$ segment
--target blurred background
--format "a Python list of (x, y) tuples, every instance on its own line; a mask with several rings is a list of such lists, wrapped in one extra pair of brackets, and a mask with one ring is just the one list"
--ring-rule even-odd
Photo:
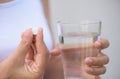
[(120, 45), (120, 26), (120, 0), (49, 0), (49, 4), (50, 18), (49, 18), (51, 26), (55, 28), (52, 28), (53, 32), (54, 30), (55, 37), (56, 39), (56, 22), (60, 20), (61, 21), (67, 21), (74, 22), (78, 22), (78, 23), (83, 20), (101, 20), (102, 22), (102, 32), (101, 34), (102, 38), (105, 38), (109, 40), (110, 42), (110, 47), (102, 51), (104, 52), (110, 57), (110, 61), (108, 65), (106, 65), (107, 69), (107, 71), (103, 76), (102, 74), (102, 79), (120, 79), (120, 68), (119, 70), (120, 64)]

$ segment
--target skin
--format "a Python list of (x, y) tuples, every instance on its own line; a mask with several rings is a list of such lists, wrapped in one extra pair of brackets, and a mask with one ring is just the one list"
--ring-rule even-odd
[(0, 0), (0, 3), (4, 3), (9, 2), (14, 0)]
[[(20, 43), (13, 54), (6, 59), (0, 63), (0, 74), (3, 74), (0, 77), (0, 79), (43, 79), (44, 76), (44, 79), (63, 79), (63, 72), (61, 59), (59, 55), (60, 54), (59, 47), (57, 47), (50, 52), (48, 51), (44, 42), (43, 39), (42, 29), (40, 28), (35, 38), (32, 38), (35, 36), (32, 33), (31, 29), (26, 30), (22, 35), (22, 39)], [(85, 68), (85, 71), (90, 74), (97, 75), (95, 76), (103, 74), (106, 72), (106, 69), (104, 65), (108, 63), (109, 61), (109, 57), (101, 52), (98, 53), (100, 54), (96, 57), (89, 57), (84, 60), (85, 64), (89, 66)], [(109, 42), (107, 40), (103, 39), (99, 40), (101, 41), (96, 41), (95, 44), (96, 48), (101, 49), (103, 49), (109, 46)], [(31, 46), (34, 45), (35, 47), (35, 49)], [(36, 53), (35, 55), (33, 51), (36, 51)], [(35, 40), (34, 44), (33, 41), (33, 40)], [(51, 55), (51, 58), (48, 57)], [(95, 67), (93, 66), (97, 66), (97, 68)], [(98, 78), (95, 79), (99, 79), (99, 76)]]
[[(101, 52), (97, 52), (99, 53), (97, 57), (87, 58), (86, 58), (84, 62), (86, 62), (84, 63), (89, 66), (86, 68), (85, 67), (85, 71), (88, 73), (96, 76), (96, 79), (100, 79), (101, 78), (97, 76), (103, 74), (106, 72), (106, 68), (105, 65), (109, 62), (109, 58), (106, 54), (102, 53), (102, 50), (103, 50), (109, 47), (109, 41), (105, 39), (101, 39), (101, 40), (95, 42), (95, 44), (94, 44), (97, 49), (101, 50)], [(59, 48), (58, 44), (57, 47), (55, 44), (55, 49), (52, 50), (50, 54), (51, 54), (51, 59), (49, 61), (47, 69), (46, 69), (44, 78), (47, 79), (64, 79), (63, 76), (63, 70), (62, 66), (61, 57), (58, 55), (60, 55)], [(48, 5), (49, 7), (49, 0), (42, 0), (44, 9), (46, 11), (44, 11), (46, 15), (46, 17), (48, 21), (49, 25), (50, 23), (49, 9)], [(93, 66), (97, 66), (97, 68), (95, 67)], [(52, 28), (51, 26), (50, 29)], [(91, 61), (93, 62), (90, 62)], [(91, 70), (93, 71), (90, 71)]]
[[(22, 39), (20, 43), (13, 54), (6, 59), (4, 61), (0, 62), (0, 75), (0, 79), (43, 79), (44, 76), (44, 79), (63, 79), (63, 71), (62, 64), (61, 60), (59, 47), (57, 45), (52, 51), (48, 51), (43, 40), (42, 29), (40, 28), (35, 38), (33, 38), (34, 36), (31, 31), (31, 29), (26, 30), (22, 35)], [(97, 76), (103, 74), (106, 72), (106, 67), (103, 65), (106, 65), (109, 61), (109, 57), (105, 54), (101, 52), (100, 51), (97, 57), (87, 57), (84, 62), (87, 66), (86, 68), (85, 66), (85, 71), (89, 74), (95, 75), (96, 77), (96, 79), (100, 79), (101, 78)], [(109, 44), (108, 40), (105, 39), (101, 39), (101, 40), (95, 42), (94, 46), (98, 49), (102, 50), (108, 47), (109, 45)], [(8, 2), (13, 0), (0, 0), (0, 3), (3, 3)], [(33, 51), (37, 51), (35, 55)], [(33, 40), (35, 40), (35, 43), (33, 43)], [(35, 48), (34, 49), (32, 45), (34, 45)], [(49, 57), (49, 56), (51, 56), (50, 60)], [(98, 67), (95, 67), (96, 66)]]
[(36, 54), (31, 55), (31, 53), (35, 53), (33, 51), (33, 49), (31, 45), (33, 44), (32, 40), (33, 42), (33, 35), (31, 29), (26, 30), (24, 33), (23, 33), (21, 42), (20, 43), (13, 54), (6, 59), (0, 63), (0, 74), (3, 74), (1, 75), (0, 75), (0, 79), (43, 79), (44, 72), (46, 68), (48, 62), (49, 56), (49, 52), (46, 47), (45, 43), (43, 42), (43, 38), (42, 29), (40, 29), (39, 28), (38, 33), (35, 40), (36, 42), (34, 44), (36, 48)]
[[(87, 74), (95, 75), (96, 77), (96, 79), (100, 79), (101, 78), (97, 76), (103, 74), (106, 72), (106, 67), (103, 65), (106, 65), (109, 61), (109, 57), (105, 54), (101, 52), (98, 52), (98, 55), (95, 57), (89, 57), (85, 58), (84, 62), (87, 66), (84, 68), (85, 72), (89, 73)], [(63, 74), (63, 70), (62, 66), (61, 57), (59, 56), (60, 52), (59, 46), (57, 46), (56, 49), (52, 50), (51, 52), (51, 56), (52, 56), (49, 63), (48, 62), (48, 66), (46, 70), (44, 78), (47, 79), (57, 79), (55, 78), (60, 79), (64, 79)], [(105, 39), (101, 39), (101, 40), (95, 42), (94, 45), (96, 48), (101, 50), (107, 48), (109, 45), (109, 41)], [(96, 66), (98, 67), (95, 67)]]

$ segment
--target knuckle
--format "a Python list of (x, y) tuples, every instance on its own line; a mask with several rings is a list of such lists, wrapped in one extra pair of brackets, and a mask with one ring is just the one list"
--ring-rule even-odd
[(110, 60), (108, 56), (106, 56), (106, 63), (104, 64), (108, 64)]
[(94, 58), (93, 61), (93, 66), (101, 66), (102, 64), (101, 60), (98, 58)]
[(97, 76), (98, 75), (105, 74), (106, 70), (106, 67), (104, 66), (100, 68), (93, 68), (93, 72), (91, 72), (92, 75), (96, 75)]
[(102, 74), (105, 74), (106, 70), (107, 70), (105, 66), (103, 66)]

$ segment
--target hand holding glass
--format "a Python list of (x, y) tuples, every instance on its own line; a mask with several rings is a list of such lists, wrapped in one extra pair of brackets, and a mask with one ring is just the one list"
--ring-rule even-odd
[(67, 79), (95, 79), (95, 76), (91, 75), (87, 73), (86, 73), (84, 69), (87, 65), (84, 64), (84, 60), (86, 57), (90, 57), (97, 56), (98, 51), (101, 51), (99, 50), (94, 47), (94, 42), (99, 39), (101, 28), (101, 22), (99, 21), (84, 21), (79, 24), (65, 23), (61, 23), (59, 22), (57, 26), (58, 28), (58, 30), (59, 44), (60, 47), (62, 60), (64, 72), (64, 78)]

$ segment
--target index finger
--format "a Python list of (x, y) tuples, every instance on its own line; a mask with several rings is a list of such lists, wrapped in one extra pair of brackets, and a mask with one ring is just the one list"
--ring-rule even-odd
[(108, 40), (107, 39), (103, 39), (103, 38), (99, 40), (94, 43), (94, 46), (99, 49), (104, 49), (108, 47), (109, 47), (110, 44)]

